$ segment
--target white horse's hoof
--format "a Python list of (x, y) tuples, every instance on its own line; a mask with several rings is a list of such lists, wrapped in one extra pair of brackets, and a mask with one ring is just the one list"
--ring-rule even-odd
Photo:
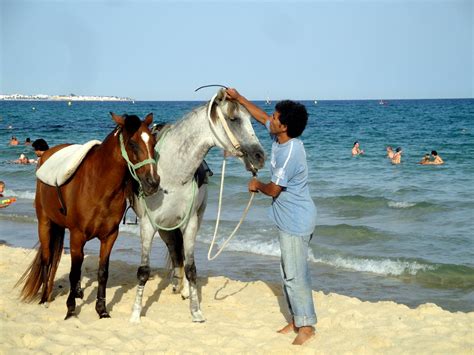
[(206, 321), (206, 320), (203, 315), (201, 311), (200, 310), (192, 313), (192, 321), (195, 322), (202, 323)]
[(134, 323), (136, 324), (140, 323), (140, 314), (136, 315), (138, 314), (133, 313), (130, 318), (129, 321), (130, 323)]
[(183, 288), (181, 291), (181, 296), (183, 300), (188, 299), (189, 299), (190, 295), (189, 288)]
[(182, 285), (181, 287), (177, 285), (173, 285), (172, 289), (172, 293), (174, 294), (178, 294), (181, 293), (182, 289)]

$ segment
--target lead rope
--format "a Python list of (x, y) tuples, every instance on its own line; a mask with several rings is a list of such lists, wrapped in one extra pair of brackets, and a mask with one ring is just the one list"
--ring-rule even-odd
[(225, 157), (224, 157), (222, 166), (221, 181), (220, 191), (219, 195), (218, 208), (216, 223), (213, 238), (210, 245), (208, 253), (208, 260), (211, 261), (218, 257), (227, 245), (234, 236), (237, 231), (244, 220), (252, 203), (255, 193), (256, 192), (252, 192), (248, 203), (245, 209), (239, 222), (232, 232), (230, 236), (225, 240), (221, 247), (216, 253), (215, 255), (211, 257), (211, 253), (215, 242), (219, 225), (222, 200), (224, 180), (226, 161)]
[[(224, 242), (221, 248), (217, 251), (215, 255), (211, 257), (212, 250), (214, 245), (218, 230), (220, 219), (224, 182), (226, 160), (224, 155), (224, 157), (222, 165), (221, 182), (219, 197), (218, 208), (214, 233), (208, 252), (208, 260), (211, 261), (218, 257), (239, 229), (247, 214), (253, 200), (255, 193), (252, 192), (248, 203), (239, 222), (230, 235)], [(216, 111), (218, 116), (227, 135), (236, 151), (239, 152), (240, 144), (230, 130), (221, 111), (219, 106), (217, 104)], [(216, 138), (224, 146), (223, 142), (218, 137), (215, 131), (214, 125), (211, 118), (211, 114), (212, 106), (218, 94), (215, 94), (209, 104), (207, 112), (210, 127)]]

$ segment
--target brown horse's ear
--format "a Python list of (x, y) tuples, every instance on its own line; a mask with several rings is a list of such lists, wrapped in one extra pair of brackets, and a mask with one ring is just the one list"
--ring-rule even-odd
[(110, 112), (111, 115), (113, 120), (120, 126), (122, 127), (124, 125), (125, 121), (123, 117), (115, 114), (112, 112)]
[(153, 113), (149, 113), (145, 118), (144, 122), (148, 127), (153, 121)]

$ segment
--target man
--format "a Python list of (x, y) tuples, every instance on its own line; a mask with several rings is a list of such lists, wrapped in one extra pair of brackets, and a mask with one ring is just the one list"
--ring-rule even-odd
[(395, 154), (394, 154), (392, 159), (391, 160), (392, 164), (394, 164), (396, 165), (401, 163), (402, 148), (401, 147), (397, 147), (396, 150)]
[(35, 153), (38, 158), (38, 165), (40, 162), (41, 157), (49, 148), (49, 147), (47, 143), (44, 139), (36, 139), (32, 144), (33, 150), (34, 148)]
[(227, 89), (227, 96), (244, 106), (257, 121), (265, 125), (270, 132), (273, 138), (270, 173), (272, 177), (268, 184), (253, 178), (248, 185), (249, 190), (253, 192), (261, 192), (273, 198), (270, 217), (278, 228), (281, 253), (281, 270), (283, 281), (283, 288), (292, 319), (279, 333), (298, 332), (292, 344), (301, 345), (314, 336), (315, 332), (314, 327), (317, 321), (312, 297), (311, 280), (307, 261), (309, 244), (315, 227), (316, 208), (310, 195), (307, 182), (308, 172), (305, 149), (299, 137), (305, 129), (308, 117), (306, 109), (303, 105), (288, 100), (277, 103), (272, 117), (241, 95), (234, 89)]
[(364, 152), (364, 151), (360, 149), (360, 146), (358, 141), (355, 141), (353, 147), (351, 151), (352, 155), (353, 156), (357, 156), (365, 153)]
[(438, 155), (437, 151), (433, 150), (432, 152), (431, 150), (431, 154), (433, 157), (435, 159), (428, 164), (432, 165), (439, 165), (444, 164), (444, 162), (442, 158)]

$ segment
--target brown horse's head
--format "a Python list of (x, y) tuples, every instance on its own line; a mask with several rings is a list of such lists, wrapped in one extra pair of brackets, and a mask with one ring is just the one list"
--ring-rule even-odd
[(132, 175), (138, 179), (145, 195), (150, 195), (154, 193), (158, 190), (160, 179), (157, 172), (156, 166), (156, 162), (154, 158), (154, 149), (156, 142), (155, 138), (149, 129), (149, 125), (153, 122), (153, 114), (150, 112), (142, 122), (136, 115), (126, 115), (120, 116), (111, 112), (112, 118), (120, 128), (120, 133), (123, 138), (123, 147), (126, 153), (122, 154), (132, 170)]

